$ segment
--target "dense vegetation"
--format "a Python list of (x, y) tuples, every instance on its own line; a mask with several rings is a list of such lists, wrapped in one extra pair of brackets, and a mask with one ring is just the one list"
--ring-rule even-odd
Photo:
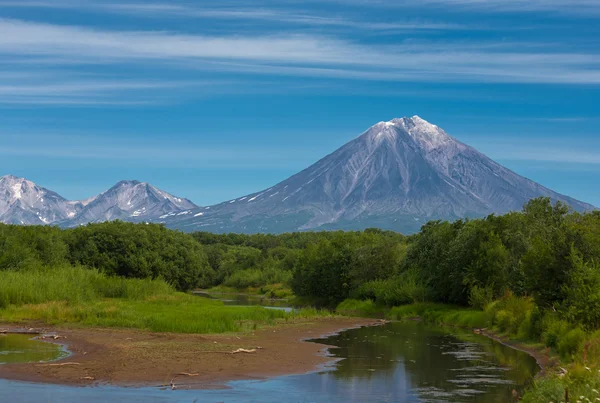
[[(0, 225), (0, 268), (2, 279), (0, 302), (4, 317), (11, 311), (14, 318), (22, 317), (24, 304), (60, 301), (70, 307), (78, 301), (100, 301), (105, 297), (129, 298), (128, 294), (154, 287), (153, 294), (168, 295), (158, 289), (164, 286), (182, 291), (216, 286), (261, 292), (274, 296), (286, 296), (290, 288), (299, 299), (337, 307), (341, 312), (378, 312), (383, 307), (394, 307), (388, 314), (397, 318), (413, 315), (425, 316), (437, 321), (493, 328), (509, 336), (541, 343), (557, 352), (565, 360), (575, 362), (595, 376), (555, 378), (554, 383), (577, 390), (580, 384), (600, 386), (600, 236), (600, 211), (581, 214), (572, 212), (563, 204), (541, 198), (529, 202), (522, 212), (454, 222), (433, 221), (426, 224), (419, 233), (408, 237), (393, 232), (371, 229), (359, 232), (314, 232), (273, 235), (212, 234), (201, 232), (190, 234), (167, 230), (163, 226), (117, 222), (90, 225), (66, 230), (50, 227), (28, 227)], [(86, 269), (91, 273), (86, 286), (71, 294), (58, 292), (59, 286), (43, 291), (45, 278), (67, 277), (64, 287), (78, 280)], [(110, 323), (100, 307), (92, 321), (99, 325)], [(545, 394), (539, 401), (558, 399), (547, 385), (540, 384)], [(460, 313), (436, 303), (470, 308)], [(138, 279), (142, 282), (123, 282), (115, 277)], [(139, 322), (136, 327), (158, 328)]]
[(52, 227), (0, 225), (0, 270), (15, 270), (66, 265), (79, 265), (95, 269), (107, 274), (133, 278), (161, 278), (170, 284), (181, 290), (212, 285), (214, 273), (208, 263), (206, 252), (191, 236), (156, 225), (137, 225), (120, 222), (112, 222), (91, 225), (68, 230), (62, 230)]
[(55, 266), (50, 269), (38, 268), (3, 272), (0, 284), (0, 322), (27, 322), (33, 320), (55, 325), (73, 324), (97, 327), (112, 327), (137, 328), (160, 332), (195, 333), (211, 333), (234, 332), (252, 329), (265, 324), (273, 324), (277, 321), (303, 317), (312, 317), (326, 314), (312, 309), (307, 309), (292, 313), (259, 307), (238, 307), (226, 306), (220, 301), (197, 297), (176, 291), (162, 280), (144, 279), (130, 279), (107, 275), (97, 270), (68, 266)]

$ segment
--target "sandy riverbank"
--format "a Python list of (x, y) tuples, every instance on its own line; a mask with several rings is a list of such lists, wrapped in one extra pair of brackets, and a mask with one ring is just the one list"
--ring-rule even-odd
[[(350, 328), (379, 324), (378, 320), (354, 318), (320, 318), (308, 320), (299, 320), (259, 330), (249, 334), (204, 335), (188, 334), (154, 333), (130, 329), (81, 329), (43, 328), (43, 332), (53, 332), (64, 337), (53, 341), (66, 344), (72, 356), (50, 364), (20, 364), (0, 365), (0, 378), (17, 380), (82, 386), (103, 383), (125, 386), (170, 386), (172, 381), (178, 388), (207, 388), (222, 387), (228, 380), (259, 379), (281, 375), (306, 373), (332, 360), (323, 354), (328, 346), (304, 341)], [(255, 352), (231, 353), (241, 348)], [(0, 329), (16, 329), (16, 327), (0, 325)]]

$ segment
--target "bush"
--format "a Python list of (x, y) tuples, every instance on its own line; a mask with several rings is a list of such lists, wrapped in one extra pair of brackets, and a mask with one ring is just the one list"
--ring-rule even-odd
[(505, 310), (501, 310), (496, 313), (496, 315), (494, 320), (494, 324), (498, 327), (500, 331), (505, 332), (510, 332), (515, 329), (516, 323), (516, 319), (512, 312)]
[(570, 327), (569, 323), (563, 320), (558, 319), (553, 315), (548, 314), (544, 319), (543, 324), (543, 328), (545, 329), (542, 334), (542, 338), (545, 345), (552, 348), (556, 348), (561, 338), (568, 332)]
[(437, 324), (448, 325), (471, 328), (484, 328), (490, 326), (488, 315), (484, 312), (476, 310), (470, 310), (462, 308), (455, 308), (448, 305), (429, 303), (421, 303), (392, 308), (386, 315), (389, 319), (399, 320), (401, 319), (419, 317), (425, 321)]
[(470, 291), (469, 299), (469, 303), (471, 307), (478, 309), (484, 310), (493, 300), (493, 289), (490, 287), (485, 287), (473, 286)]
[(417, 272), (413, 270), (409, 270), (398, 276), (385, 280), (378, 280), (369, 282), (364, 284), (356, 291), (351, 295), (357, 299), (373, 299), (377, 304), (389, 306), (396, 306), (423, 302), (426, 298), (428, 293), (426, 287), (419, 281)]
[(525, 297), (518, 297), (509, 293), (499, 300), (487, 305), (486, 311), (491, 319), (493, 325), (497, 326), (500, 331), (515, 335), (527, 329), (529, 325), (527, 322), (531, 320), (532, 312), (537, 308), (531, 298)]
[(522, 322), (519, 328), (519, 336), (525, 338), (532, 340), (539, 340), (541, 337), (543, 329), (543, 314), (537, 306), (534, 306), (532, 310), (526, 316), (526, 320)]
[(275, 284), (271, 284), (261, 287), (260, 293), (270, 298), (274, 298), (281, 299), (290, 298), (294, 296), (292, 290), (285, 285), (286, 284), (277, 283)]
[(371, 316), (382, 312), (382, 308), (377, 306), (372, 300), (362, 300), (346, 299), (337, 306), (336, 311), (341, 314), (345, 315), (354, 316)]
[(268, 268), (263, 270), (255, 269), (249, 269), (237, 271), (235, 272), (224, 281), (223, 285), (238, 289), (244, 289), (254, 287), (261, 287), (270, 284), (283, 283), (287, 283), (291, 280), (292, 274), (291, 272), (275, 268)]
[(576, 328), (569, 331), (561, 337), (557, 344), (557, 348), (560, 355), (564, 358), (573, 358), (573, 355), (582, 347), (583, 343), (586, 338), (586, 334), (581, 328)]

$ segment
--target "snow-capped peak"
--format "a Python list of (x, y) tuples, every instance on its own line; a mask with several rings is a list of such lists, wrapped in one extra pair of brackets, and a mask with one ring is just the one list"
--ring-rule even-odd
[(35, 183), (22, 178), (11, 175), (8, 175), (0, 177), (0, 190), (4, 195), (3, 199), (9, 202), (14, 202), (17, 200), (24, 199), (25, 204), (31, 204), (30, 201), (33, 202), (41, 198), (45, 192), (43, 188), (38, 188)]
[(410, 118), (406, 117), (394, 119), (390, 122), (401, 128), (409, 134), (418, 145), (426, 151), (430, 151), (445, 145), (446, 145), (454, 140), (443, 130), (436, 125), (432, 124), (418, 116), (416, 115)]
[(398, 138), (398, 133), (404, 132), (410, 136), (419, 148), (427, 152), (431, 151), (449, 144), (455, 142), (447, 133), (437, 126), (432, 124), (418, 116), (414, 115), (413, 117), (396, 118), (389, 121), (382, 121), (374, 125), (367, 131), (368, 135), (376, 144), (384, 140), (395, 142)]
[(0, 222), (20, 224), (36, 224), (41, 225), (58, 223), (62, 225), (76, 225), (82, 223), (103, 221), (115, 219), (136, 220), (146, 217), (152, 218), (166, 213), (187, 211), (198, 207), (190, 201), (172, 195), (144, 182), (134, 181), (121, 181), (111, 188), (98, 195), (82, 201), (68, 201), (59, 195), (28, 180), (10, 175), (0, 177)]
[(53, 192), (39, 186), (29, 180), (11, 175), (7, 175), (0, 177), (0, 222), (23, 224), (47, 224), (57, 220), (66, 218), (70, 215), (75, 213), (77, 206), (71, 204), (65, 199)]

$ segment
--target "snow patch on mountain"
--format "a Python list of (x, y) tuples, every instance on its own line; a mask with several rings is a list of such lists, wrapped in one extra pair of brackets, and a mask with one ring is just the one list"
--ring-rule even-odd
[(544, 196), (565, 202), (578, 211), (591, 210), (593, 206), (554, 192), (503, 167), (471, 147), (455, 139), (439, 127), (416, 115), (377, 123), (361, 135), (301, 172), (266, 190), (235, 199), (244, 203), (225, 202), (214, 206), (204, 214), (187, 217), (170, 217), (164, 222), (167, 226), (191, 231), (197, 228), (208, 231), (223, 232), (283, 232), (313, 229), (360, 229), (372, 226), (414, 233), (424, 223), (432, 219), (454, 219), (466, 217), (480, 217), (492, 213), (502, 213), (520, 209), (531, 198)]

